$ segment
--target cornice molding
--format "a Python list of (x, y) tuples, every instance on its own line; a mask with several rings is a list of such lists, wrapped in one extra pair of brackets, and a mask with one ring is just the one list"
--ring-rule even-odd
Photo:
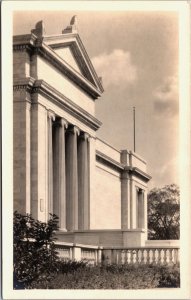
[(41, 47), (37, 48), (37, 53), (42, 57), (46, 59), (56, 68), (73, 82), (86, 92), (86, 93), (92, 97), (92, 99), (96, 99), (101, 96), (101, 92), (97, 90), (97, 88), (82, 75), (79, 73), (73, 68), (68, 64), (53, 51), (50, 47), (43, 45), (43, 47)]
[(130, 175), (133, 175), (139, 178), (145, 182), (147, 182), (152, 178), (151, 176), (140, 169), (136, 167), (125, 166), (125, 170), (129, 172)]
[(96, 78), (96, 80), (101, 92), (103, 93), (104, 90), (102, 85), (97, 75), (90, 59), (83, 44), (81, 39), (79, 35), (77, 34), (76, 38), (82, 50), (89, 65), (94, 77)]
[[(16, 90), (24, 89), (30, 92), (31, 94), (38, 93), (43, 96), (47, 98), (51, 101), (57, 105), (58, 105), (64, 110), (95, 131), (99, 129), (99, 128), (102, 124), (100, 121), (69, 99), (55, 89), (43, 80), (36, 80), (33, 78), (28, 78), (26, 79), (14, 80), (14, 84), (13, 89)], [(34, 99), (33, 102), (34, 104)]]
[(89, 80), (94, 86), (95, 84), (95, 82), (92, 75), (84, 61), (83, 55), (80, 52), (74, 40), (69, 42), (61, 43), (57, 44), (53, 44), (50, 46), (53, 50), (55, 49), (71, 47), (70, 48), (74, 57), (75, 58), (79, 68), (84, 77), (85, 78)]
[(96, 151), (96, 160), (101, 163), (121, 173), (121, 179), (128, 179), (129, 177), (129, 175), (133, 175), (145, 182), (148, 182), (151, 178), (152, 177), (148, 174), (139, 169), (140, 168), (134, 167), (126, 166), (114, 160), (110, 157), (97, 150)]
[[(66, 76), (73, 82), (85, 91), (89, 95), (94, 99), (96, 99), (101, 96), (102, 92), (103, 92), (103, 88), (97, 75), (95, 72), (90, 60), (82, 43), (78, 35), (75, 36), (80, 45), (80, 46), (85, 54), (85, 58), (90, 66), (93, 76), (91, 74), (87, 67), (83, 66), (83, 70), (84, 75), (87, 70), (87, 75), (86, 77), (81, 74), (74, 69), (57, 54), (51, 47), (44, 42), (48, 39), (46, 37), (38, 38), (33, 34), (29, 35), (17, 36), (13, 37), (13, 51), (34, 51), (42, 57), (46, 59), (62, 73)], [(96, 81), (92, 80), (94, 75)], [(94, 85), (97, 84), (98, 86)], [(80, 51), (77, 52), (80, 53)]]
[(32, 89), (34, 85), (35, 81), (35, 79), (31, 77), (26, 77), (28, 78), (17, 79), (13, 79), (13, 91), (24, 90), (29, 91), (27, 92), (31, 92)]
[[(51, 44), (51, 38), (45, 38), (45, 41), (48, 41), (50, 44), (49, 44), (52, 49), (57, 49), (66, 47), (70, 47), (72, 51), (74, 56), (76, 59), (80, 69), (83, 74), (93, 85), (97, 84), (101, 92), (105, 91), (104, 90), (99, 78), (98, 77), (95, 71), (91, 61), (83, 44), (79, 35), (80, 34), (70, 34), (68, 37), (66, 34), (63, 36), (57, 36), (55, 41), (55, 37), (53, 37), (53, 43)], [(67, 38), (70, 38), (70, 40), (66, 42)], [(61, 39), (59, 43), (58, 40)]]
[(119, 172), (123, 171), (124, 169), (123, 165), (112, 159), (112, 158), (97, 150), (96, 151), (96, 159), (97, 161), (102, 163), (107, 166)]

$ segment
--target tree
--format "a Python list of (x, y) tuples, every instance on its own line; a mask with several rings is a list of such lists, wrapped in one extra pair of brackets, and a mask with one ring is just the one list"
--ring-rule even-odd
[(155, 188), (150, 191), (148, 195), (148, 238), (151, 240), (160, 240), (179, 239), (180, 234), (179, 232), (180, 210), (180, 196), (179, 187), (175, 184), (170, 184), (172, 185), (167, 185), (162, 188)]
[(54, 243), (55, 238), (53, 236), (54, 232), (58, 229), (58, 217), (55, 215), (50, 215), (50, 218), (47, 223), (43, 222), (33, 219), (30, 214), (22, 215), (16, 212), (14, 213), (13, 234), (13, 253), (14, 257), (13, 261), (14, 265), (13, 267), (14, 273), (14, 288), (19, 289), (32, 288), (34, 284), (41, 282), (41, 281), (48, 284), (55, 272), (57, 272), (59, 259), (55, 248)]

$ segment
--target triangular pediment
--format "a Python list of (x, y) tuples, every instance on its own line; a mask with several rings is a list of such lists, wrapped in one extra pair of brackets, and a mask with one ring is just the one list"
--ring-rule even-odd
[(75, 58), (70, 46), (64, 46), (66, 47), (59, 48), (55, 48), (54, 51), (66, 62), (78, 72), (83, 75), (82, 70), (81, 70), (77, 60)]
[(98, 76), (92, 64), (83, 44), (78, 34), (79, 33), (74, 34), (66, 33), (61, 35), (57, 36), (44, 37), (44, 43), (45, 43), (61, 58), (80, 75), (91, 83), (97, 89), (101, 92), (103, 92), (103, 89), (100, 78)]

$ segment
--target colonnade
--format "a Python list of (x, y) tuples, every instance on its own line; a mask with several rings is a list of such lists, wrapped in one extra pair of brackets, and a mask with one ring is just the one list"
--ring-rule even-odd
[(60, 230), (67, 231), (89, 229), (89, 137), (88, 133), (81, 131), (78, 127), (68, 123), (64, 118), (56, 117), (53, 113), (49, 113), (48, 116), (48, 212), (56, 214), (59, 218), (59, 222)]

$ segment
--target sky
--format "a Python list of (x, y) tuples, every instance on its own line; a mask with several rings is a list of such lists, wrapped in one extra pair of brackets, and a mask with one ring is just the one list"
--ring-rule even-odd
[(73, 15), (77, 15), (78, 25), (78, 32), (98, 75), (102, 77), (104, 92), (101, 98), (96, 101), (96, 117), (103, 123), (96, 135), (120, 150), (124, 149), (133, 150), (133, 106), (136, 110), (136, 153), (147, 161), (147, 171), (152, 177), (148, 188), (159, 187), (173, 183), (179, 184), (178, 161), (179, 163), (178, 146), (179, 111), (178, 98), (178, 16), (176, 12), (117, 11), (113, 12), (101, 11), (61, 11), (57, 12), (51, 11), (14, 12), (13, 35), (29, 33), (39, 20), (44, 20), (46, 35), (59, 34), (68, 25)]

